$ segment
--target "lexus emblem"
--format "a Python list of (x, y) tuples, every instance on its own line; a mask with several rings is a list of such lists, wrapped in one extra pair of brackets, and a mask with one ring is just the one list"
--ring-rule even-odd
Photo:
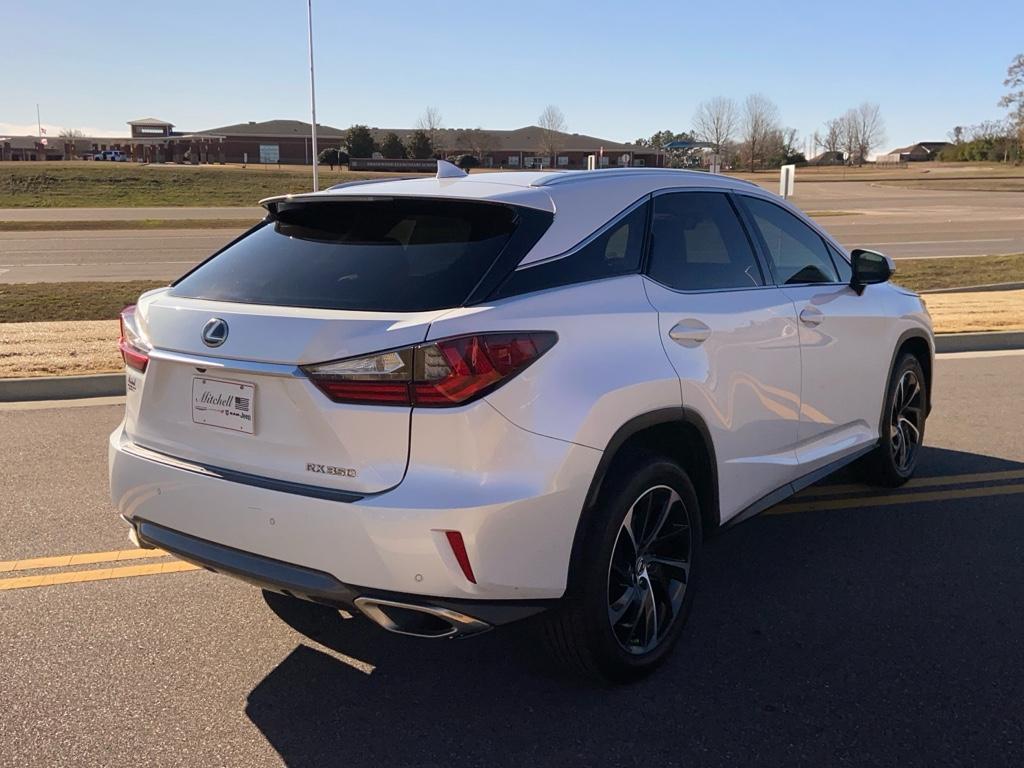
[(205, 345), (209, 347), (219, 347), (225, 342), (228, 336), (228, 325), (223, 319), (217, 318), (211, 318), (205, 325), (202, 331), (202, 339)]

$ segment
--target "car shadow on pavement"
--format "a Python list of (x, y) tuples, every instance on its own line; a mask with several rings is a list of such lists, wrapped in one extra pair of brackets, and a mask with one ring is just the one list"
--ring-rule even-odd
[[(763, 516), (723, 532), (707, 542), (704, 576), (689, 624), (672, 657), (649, 680), (617, 689), (571, 678), (548, 665), (527, 624), (515, 625), (465, 641), (420, 640), (387, 634), (363, 618), (344, 620), (336, 612), (300, 610), (286, 600), (268, 600), (275, 612), (312, 641), (298, 646), (249, 693), (246, 712), (288, 766), (507, 765), (991, 765), (1020, 764), (1024, 754), (1024, 667), (1019, 643), (1024, 631), (1024, 492), (878, 505)], [(926, 447), (919, 474), (922, 478), (1023, 470), (1024, 463)], [(354, 668), (346, 656), (375, 666), (371, 673)], [(967, 481), (935, 488), (986, 487)], [(828, 479), (830, 485), (852, 481), (848, 474)], [(829, 486), (817, 486), (812, 493), (827, 498)]]

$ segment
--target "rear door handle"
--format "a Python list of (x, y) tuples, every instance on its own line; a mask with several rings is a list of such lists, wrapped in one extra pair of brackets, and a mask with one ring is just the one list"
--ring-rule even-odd
[(818, 325), (824, 320), (824, 313), (815, 307), (809, 305), (803, 308), (799, 315), (801, 322), (808, 326), (813, 327)]
[(695, 347), (707, 340), (711, 334), (711, 328), (704, 323), (696, 319), (689, 318), (678, 322), (669, 332), (669, 337), (674, 341), (684, 347)]

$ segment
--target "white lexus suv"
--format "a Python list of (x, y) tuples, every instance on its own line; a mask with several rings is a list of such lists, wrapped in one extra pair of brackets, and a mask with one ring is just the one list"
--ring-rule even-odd
[(889, 282), (893, 262), (871, 250), (848, 253), (799, 211), (751, 183), (718, 175), (656, 169), (465, 174), (443, 162), (436, 178), (357, 182), (314, 193), (267, 199), (265, 220), (169, 286), (145, 294), (123, 313), (121, 347), (127, 374), (126, 418), (109, 439), (111, 496), (137, 542), (290, 597), (359, 612), (388, 630), (426, 637), (462, 637), (530, 616), (558, 657), (611, 681), (637, 678), (662, 662), (685, 625), (701, 568), (702, 539), (717, 528), (748, 518), (861, 456), (871, 482), (896, 486), (914, 473), (928, 412), (934, 344), (928, 315), (918, 295)]

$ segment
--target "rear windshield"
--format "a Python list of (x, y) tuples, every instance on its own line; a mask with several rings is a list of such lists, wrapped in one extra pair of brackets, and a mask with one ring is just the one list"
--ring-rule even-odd
[(519, 216), (515, 207), (499, 204), (415, 198), (376, 199), (286, 204), (271, 219), (179, 280), (170, 293), (175, 296), (246, 303), (316, 308), (379, 311), (423, 311), (461, 306), (503, 250), (517, 228)]

